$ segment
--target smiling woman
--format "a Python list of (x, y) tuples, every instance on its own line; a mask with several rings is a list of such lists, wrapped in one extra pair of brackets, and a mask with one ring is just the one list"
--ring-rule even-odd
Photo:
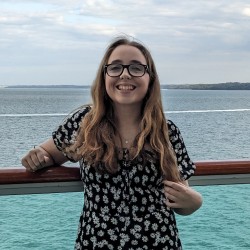
[[(134, 106), (133, 110), (137, 113), (141, 108), (142, 102), (147, 93), (149, 84), (149, 72), (145, 70), (148, 68), (147, 64), (146, 59), (142, 53), (139, 49), (133, 46), (127, 45), (120, 45), (114, 49), (110, 56), (108, 60), (108, 66), (106, 67), (106, 71), (105, 84), (107, 93), (112, 100), (114, 105), (114, 109), (118, 109), (117, 105), (122, 104), (129, 104), (131, 110), (131, 105)], [(117, 113), (120, 113), (119, 110), (116, 110)], [(125, 108), (126, 106), (122, 107)]]
[(56, 164), (61, 164), (69, 160), (80, 163), (80, 172), (84, 190), (84, 209), (80, 218), (79, 227), (75, 248), (79, 250), (88, 249), (173, 249), (178, 250), (182, 249), (175, 218), (175, 212), (181, 215), (188, 215), (196, 211), (202, 204), (202, 196), (189, 186), (187, 179), (194, 174), (195, 166), (189, 157), (179, 129), (173, 122), (165, 118), (161, 101), (160, 84), (154, 62), (148, 49), (140, 43), (127, 37), (119, 37), (113, 41), (107, 49), (101, 62), (91, 90), (93, 102), (92, 106), (86, 105), (82, 106), (65, 119), (50, 139), (30, 150), (22, 159), (22, 163), (29, 171), (33, 171)]

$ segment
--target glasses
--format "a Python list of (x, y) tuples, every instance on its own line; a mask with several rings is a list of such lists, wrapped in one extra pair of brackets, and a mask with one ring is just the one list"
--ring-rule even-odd
[(104, 66), (105, 72), (111, 77), (119, 77), (123, 72), (125, 68), (127, 69), (129, 74), (134, 77), (142, 77), (147, 71), (148, 73), (148, 67), (147, 65), (139, 64), (131, 64), (127, 65), (119, 64), (108, 64)]

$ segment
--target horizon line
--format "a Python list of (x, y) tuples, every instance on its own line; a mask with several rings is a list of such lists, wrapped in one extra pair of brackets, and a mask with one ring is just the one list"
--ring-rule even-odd
[[(250, 109), (227, 109), (225, 110), (222, 109), (218, 110), (188, 110), (170, 111), (164, 111), (164, 114), (168, 114), (183, 113), (207, 113), (224, 112), (246, 112), (250, 111)], [(34, 114), (0, 114), (0, 117), (40, 117), (45, 116), (43, 117), (60, 116), (66, 116), (70, 114), (71, 113), (46, 113), (36, 114), (32, 113)]]

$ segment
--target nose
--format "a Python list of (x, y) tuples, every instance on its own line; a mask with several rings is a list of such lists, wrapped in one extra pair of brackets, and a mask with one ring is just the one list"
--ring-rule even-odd
[(121, 79), (125, 79), (123, 78), (130, 79), (131, 77), (131, 75), (129, 73), (128, 68), (123, 68), (122, 74), (120, 76)]

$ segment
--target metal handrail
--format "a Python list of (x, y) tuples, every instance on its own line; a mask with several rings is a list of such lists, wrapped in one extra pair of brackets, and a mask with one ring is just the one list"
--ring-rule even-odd
[[(11, 167), (13, 168), (6, 167), (0, 168), (0, 195), (21, 194), (48, 193), (61, 192), (71, 192), (82, 191), (82, 184), (80, 180), (80, 172), (78, 167), (56, 166), (52, 166), (40, 170), (34, 173), (28, 171), (23, 167)], [(197, 168), (195, 174), (189, 181), (190, 185), (214, 185), (229, 184), (227, 185), (236, 184), (250, 184), (250, 160), (228, 160), (226, 161), (204, 161), (194, 162)]]

